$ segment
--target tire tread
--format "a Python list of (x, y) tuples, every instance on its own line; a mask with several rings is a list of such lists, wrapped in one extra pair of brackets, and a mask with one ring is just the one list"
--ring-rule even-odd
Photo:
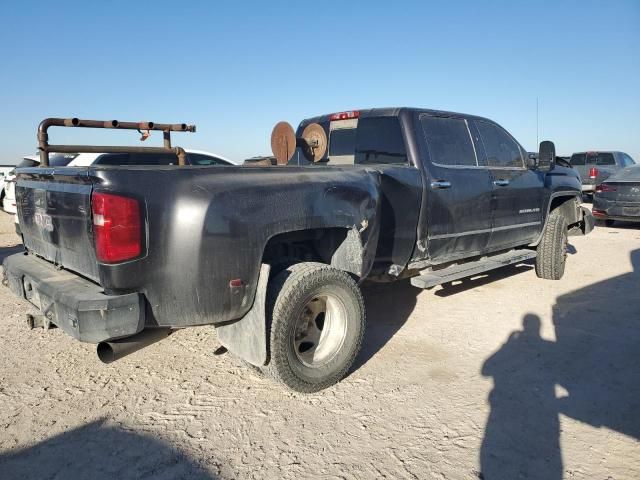
[[(345, 376), (360, 350), (364, 334), (366, 317), (363, 299), (357, 284), (347, 273), (322, 263), (312, 262), (304, 262), (290, 266), (275, 276), (272, 280), (267, 293), (267, 316), (269, 336), (269, 363), (262, 369), (266, 375), (296, 391), (304, 393), (312, 393), (326, 388), (336, 383)], [(295, 297), (298, 292), (304, 291), (309, 284), (318, 281), (318, 277), (327, 281), (338, 281), (353, 294), (362, 313), (362, 324), (357, 336), (355, 345), (349, 357), (342, 368), (320, 382), (307, 382), (297, 376), (288, 368), (282, 354), (286, 350), (289, 337), (282, 334), (282, 330), (278, 328), (277, 322), (287, 318), (288, 311), (294, 307)]]
[(567, 225), (566, 220), (562, 214), (557, 210), (551, 211), (541, 240), (537, 247), (537, 256), (535, 266), (537, 276), (544, 279), (558, 280), (563, 277), (566, 260), (566, 256), (564, 250), (564, 244), (567, 233)]

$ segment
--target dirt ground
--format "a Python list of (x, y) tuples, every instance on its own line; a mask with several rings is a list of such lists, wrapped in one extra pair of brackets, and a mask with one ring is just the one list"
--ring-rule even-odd
[[(187, 478), (468, 479), (640, 479), (640, 227), (619, 225), (613, 228), (600, 227), (588, 237), (574, 237), (565, 277), (557, 282), (538, 280), (530, 264), (511, 267), (446, 287), (421, 292), (405, 282), (364, 287), (369, 322), (364, 349), (352, 373), (337, 386), (312, 396), (291, 393), (239, 364), (230, 355), (214, 356), (218, 344), (213, 328), (187, 329), (111, 365), (100, 364), (93, 345), (80, 344), (57, 329), (28, 331), (24, 315), (34, 309), (0, 286), (0, 478), (68, 479), (81, 478)], [(0, 212), (0, 257), (15, 252), (18, 243), (11, 217)]]

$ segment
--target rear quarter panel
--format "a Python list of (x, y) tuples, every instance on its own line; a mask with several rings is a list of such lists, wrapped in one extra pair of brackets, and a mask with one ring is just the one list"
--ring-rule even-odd
[[(339, 227), (358, 229), (368, 257), (366, 268), (371, 268), (378, 238), (379, 226), (381, 172), (369, 168), (265, 167), (186, 167), (109, 169), (96, 167), (93, 174), (98, 180), (94, 190), (136, 195), (144, 204), (148, 235), (146, 255), (141, 259), (117, 265), (100, 265), (100, 281), (105, 288), (114, 291), (142, 291), (147, 299), (147, 313), (151, 324), (181, 326), (217, 323), (240, 318), (252, 306), (264, 248), (270, 238), (281, 233), (312, 228)], [(242, 279), (244, 287), (232, 290), (228, 282), (233, 279)]]

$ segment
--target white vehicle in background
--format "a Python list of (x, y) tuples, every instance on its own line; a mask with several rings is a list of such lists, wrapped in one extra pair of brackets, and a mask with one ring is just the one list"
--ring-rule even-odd
[[(49, 156), (50, 167), (59, 167), (63, 166), (76, 167), (95, 165), (109, 165), (113, 166), (132, 165), (170, 165), (177, 164), (177, 157), (172, 153), (163, 154), (135, 153), (91, 153), (69, 154), (56, 153)], [(16, 205), (15, 190), (15, 168), (26, 167), (34, 167), (39, 165), (39, 156), (27, 156), (6, 176), (5, 195), (3, 201), (3, 208), (5, 212), (15, 214), (16, 234), (21, 235)], [(188, 165), (205, 166), (219, 165), (223, 166), (236, 165), (231, 160), (216, 154), (198, 150), (186, 149)]]
[[(39, 161), (37, 156), (25, 156), (20, 162), (9, 170), (3, 177), (4, 186), (3, 190), (2, 207), (5, 212), (15, 214), (16, 212), (15, 189), (15, 169), (22, 167), (31, 167), (39, 165)], [(56, 163), (58, 167), (61, 161), (61, 159), (56, 158)]]
[[(80, 154), (74, 154), (74, 158), (69, 162), (67, 166), (72, 167), (95, 165), (110, 165), (114, 166), (131, 165), (172, 165), (177, 164), (177, 158), (175, 154), (171, 153), (161, 154), (139, 153), (82, 153)], [(185, 149), (187, 156), (186, 161), (188, 165), (205, 166), (220, 165), (224, 166), (235, 165), (232, 161), (222, 156), (204, 151), (188, 149)]]
[(5, 179), (8, 173), (10, 173), (15, 167), (15, 165), (0, 165), (0, 205), (3, 200), (4, 200), (5, 192)]

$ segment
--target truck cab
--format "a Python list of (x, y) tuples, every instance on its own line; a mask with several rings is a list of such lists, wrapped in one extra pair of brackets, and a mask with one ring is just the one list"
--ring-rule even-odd
[[(385, 178), (396, 178), (386, 186), (389, 213), (394, 217), (393, 233), (387, 239), (381, 231), (383, 241), (394, 242), (388, 257), (388, 268), (393, 271), (443, 264), (474, 256), (520, 246), (537, 244), (543, 229), (546, 216), (553, 200), (558, 203), (571, 199), (577, 218), (583, 214), (576, 202), (580, 192), (578, 174), (570, 168), (553, 165), (554, 174), (549, 176), (549, 170), (529, 161), (527, 151), (503, 127), (488, 119), (471, 115), (433, 110), (399, 108), (350, 111), (311, 118), (300, 122), (298, 135), (312, 122), (322, 125), (328, 137), (328, 150), (319, 164), (364, 166), (382, 171)], [(288, 164), (300, 165), (309, 164), (299, 149)]]

